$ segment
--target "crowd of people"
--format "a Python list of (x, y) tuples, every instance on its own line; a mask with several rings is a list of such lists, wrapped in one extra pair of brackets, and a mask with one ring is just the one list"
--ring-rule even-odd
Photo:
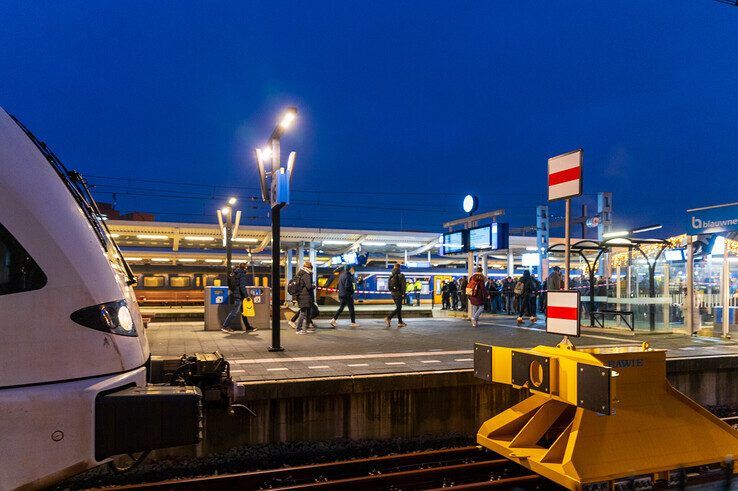
[[(517, 315), (517, 323), (522, 324), (527, 318), (532, 323), (537, 322), (537, 312), (545, 312), (545, 291), (556, 291), (564, 289), (564, 279), (559, 267), (555, 266), (543, 283), (526, 270), (517, 279), (510, 276), (500, 280), (484, 276), (482, 267), (477, 267), (473, 276), (441, 281), (442, 310), (466, 311), (471, 304), (470, 322), (477, 328), (482, 313)], [(318, 316), (319, 312), (315, 299), (315, 285), (313, 281), (313, 267), (311, 261), (305, 261), (304, 265), (289, 282), (288, 291), (299, 309), (288, 322), (300, 335), (307, 334), (315, 331), (314, 319)], [(395, 308), (383, 319), (388, 329), (396, 317), (398, 328), (406, 327), (402, 317), (402, 305), (420, 305), (420, 294), (423, 285), (420, 280), (407, 280), (398, 262), (392, 269), (387, 286)], [(352, 328), (358, 327), (354, 304), (357, 283), (352, 266), (343, 267), (338, 279), (338, 293), (339, 305), (329, 323), (332, 328), (336, 327), (339, 318), (347, 308)], [(229, 326), (234, 316), (238, 315), (241, 319), (244, 331), (256, 330), (249, 324), (248, 317), (242, 315), (242, 305), (248, 296), (246, 289), (248, 282), (246, 266), (242, 262), (234, 271), (229, 279), (229, 285), (234, 301), (232, 309), (224, 321), (222, 331), (234, 332)], [(571, 281), (570, 289), (581, 289), (583, 296), (590, 293), (591, 284), (583, 277)], [(596, 296), (607, 296), (607, 284), (603, 278), (599, 278), (594, 286)]]

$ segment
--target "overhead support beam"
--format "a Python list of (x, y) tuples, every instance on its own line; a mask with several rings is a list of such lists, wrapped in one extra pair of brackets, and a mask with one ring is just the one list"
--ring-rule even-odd
[(271, 236), (268, 234), (266, 235), (265, 235), (258, 247), (253, 250), (253, 253), (259, 253), (266, 249), (268, 245), (269, 245), (271, 240)]
[(469, 216), (464, 218), (444, 223), (443, 226), (445, 228), (451, 228), (458, 225), (466, 225), (471, 223), (469, 222), (478, 222), (484, 219), (489, 218), (494, 218), (505, 214), (505, 209), (500, 209), (476, 215)]
[(363, 235), (359, 237), (359, 238), (344, 249), (339, 252), (339, 255), (341, 255), (349, 252), (359, 247), (360, 246), (362, 241), (366, 240), (367, 236), (368, 235)]

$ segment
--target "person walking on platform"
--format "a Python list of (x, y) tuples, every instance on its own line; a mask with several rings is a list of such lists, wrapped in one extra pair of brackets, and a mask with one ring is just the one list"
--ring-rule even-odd
[(351, 323), (351, 327), (358, 327), (355, 317), (354, 300), (353, 296), (355, 291), (353, 271), (351, 267), (345, 264), (338, 280), (338, 294), (340, 302), (340, 305), (330, 322), (331, 326), (335, 328), (338, 318), (343, 311), (345, 307), (348, 307)]
[(525, 270), (515, 289), (516, 294), (519, 294), (519, 315), (517, 319), (518, 325), (522, 324), (524, 317), (529, 317), (531, 322), (534, 323), (537, 319), (535, 315), (536, 309), (535, 304), (536, 292), (536, 288), (534, 280), (529, 270)]
[(405, 277), (401, 270), (400, 264), (395, 264), (388, 281), (388, 288), (392, 296), (396, 308), (384, 319), (387, 327), (391, 327), (391, 320), (396, 314), (398, 321), (398, 328), (405, 327), (406, 325), (402, 320), (402, 308), (406, 285)]
[(479, 319), (484, 310), (484, 305), (489, 296), (489, 293), (485, 286), (485, 278), (482, 272), (482, 267), (477, 267), (475, 273), (471, 278), (468, 283), (469, 294), (468, 299), (472, 307), (471, 323), (472, 327), (478, 327)]
[(442, 310), (450, 310), (450, 299), (449, 284), (444, 279), (441, 283)]
[(458, 291), (460, 303), (460, 311), (467, 311), (467, 291), (466, 291), (468, 284), (468, 280), (466, 276), (464, 276), (459, 279), (458, 287)]
[(513, 313), (513, 302), (514, 290), (515, 284), (512, 277), (508, 276), (503, 282), (501, 292), (503, 297), (504, 303), (504, 307), (505, 313), (509, 315)]
[(297, 302), (300, 309), (299, 315), (296, 324), (296, 330), (297, 334), (305, 334), (309, 332), (314, 332), (314, 327), (311, 323), (311, 312), (314, 302), (314, 286), (312, 278), (312, 262), (306, 261), (296, 276), (297, 288)]
[(415, 296), (416, 306), (420, 307), (421, 299), (422, 283), (420, 279), (416, 279), (414, 284), (414, 288)]
[(244, 327), (243, 332), (255, 331), (256, 329), (251, 326), (247, 317), (242, 315), (243, 300), (248, 297), (248, 293), (247, 289), (250, 278), (246, 271), (247, 263), (240, 263), (232, 273), (228, 281), (229, 285), (229, 289), (234, 301), (233, 307), (224, 320), (221, 330), (227, 333), (235, 332), (235, 330), (228, 327), (234, 316), (238, 315), (240, 317)]
[(451, 310), (457, 310), (458, 304), (458, 286), (456, 280), (452, 279), (448, 284), (449, 289), (450, 305)]

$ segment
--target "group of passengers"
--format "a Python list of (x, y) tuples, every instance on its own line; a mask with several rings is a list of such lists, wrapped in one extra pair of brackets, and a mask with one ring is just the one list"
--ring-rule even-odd
[[(482, 313), (505, 314), (517, 314), (517, 323), (521, 325), (526, 317), (533, 323), (537, 321), (536, 311), (545, 311), (545, 291), (560, 291), (565, 287), (560, 267), (555, 266), (543, 284), (526, 269), (518, 279), (509, 276), (501, 280), (484, 276), (482, 268), (478, 267), (470, 278), (464, 277), (441, 282), (442, 309), (466, 311), (471, 303), (471, 325), (477, 327)], [(299, 309), (287, 323), (300, 335), (315, 332), (314, 320), (319, 312), (315, 300), (315, 285), (313, 281), (313, 267), (311, 261), (306, 261), (287, 287)], [(402, 319), (402, 307), (416, 292), (415, 301), (419, 304), (422, 283), (418, 280), (409, 282), (402, 273), (400, 263), (394, 265), (388, 280), (388, 288), (395, 307), (384, 319), (387, 328), (391, 327), (392, 319), (397, 317), (397, 328), (406, 327)], [(229, 325), (235, 315), (241, 317), (245, 332), (256, 330), (242, 313), (243, 302), (248, 299), (246, 264), (241, 262), (229, 278), (229, 284), (234, 300), (233, 308), (224, 321), (222, 331), (235, 332)], [(330, 326), (335, 329), (339, 317), (347, 307), (349, 314), (351, 328), (357, 327), (354, 303), (356, 284), (353, 268), (347, 265), (343, 267), (338, 279), (339, 306), (330, 321)], [(571, 284), (573, 288), (585, 286), (583, 281)], [(598, 293), (604, 283), (602, 279), (596, 285)]]
[[(313, 320), (319, 314), (315, 299), (315, 285), (312, 278), (312, 265), (310, 261), (306, 261), (304, 265), (291, 281), (293, 285), (291, 293), (297, 303), (299, 310), (288, 323), (299, 334), (307, 334), (315, 331)], [(401, 328), (406, 326), (402, 319), (402, 305), (408, 291), (421, 291), (417, 282), (407, 282), (399, 264), (395, 264), (388, 280), (388, 287), (394, 302), (395, 308), (385, 319), (386, 327), (391, 327), (392, 318), (397, 317), (398, 322), (397, 327)], [(338, 288), (339, 306), (330, 321), (330, 326), (335, 329), (339, 317), (346, 307), (348, 310), (352, 328), (359, 327), (355, 317), (354, 296), (356, 289), (356, 281), (352, 267), (346, 264), (338, 277)]]

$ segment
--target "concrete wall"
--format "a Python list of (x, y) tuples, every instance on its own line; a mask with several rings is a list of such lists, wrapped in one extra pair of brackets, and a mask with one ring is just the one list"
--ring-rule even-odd
[[(207, 454), (240, 445), (286, 441), (320, 441), (338, 438), (361, 439), (384, 439), (432, 434), (455, 433), (473, 435), (484, 421), (527, 397), (527, 392), (504, 385), (487, 383), (473, 377), (471, 370), (375, 375), (293, 381), (273, 381), (246, 384), (246, 397), (241, 401), (258, 415), (253, 417), (242, 411), (230, 417), (221, 410), (210, 410), (206, 418), (205, 439), (197, 448), (175, 450), (179, 454)], [(703, 405), (738, 405), (738, 357), (668, 361), (668, 379), (676, 388)]]

